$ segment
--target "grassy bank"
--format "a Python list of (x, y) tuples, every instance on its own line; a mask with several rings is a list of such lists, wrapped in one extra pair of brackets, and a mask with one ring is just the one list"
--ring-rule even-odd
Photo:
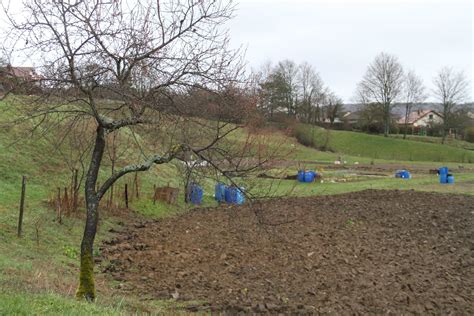
[(295, 135), (299, 142), (305, 145), (336, 153), (345, 154), (358, 157), (377, 159), (405, 161), (453, 162), (466, 163), (474, 163), (474, 152), (454, 146), (394, 138), (355, 132), (344, 131), (328, 130), (304, 124), (299, 124), (295, 130)]

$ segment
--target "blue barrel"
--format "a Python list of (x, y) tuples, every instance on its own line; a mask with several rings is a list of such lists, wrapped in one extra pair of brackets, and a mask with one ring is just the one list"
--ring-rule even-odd
[(236, 197), (235, 202), (236, 204), (241, 205), (245, 203), (245, 196), (243, 192), (243, 188), (240, 188), (236, 189)]
[(297, 178), (298, 182), (305, 182), (305, 171), (303, 170), (299, 170), (297, 176)]
[(309, 183), (313, 182), (314, 180), (314, 172), (310, 171), (304, 173), (304, 182)]
[(411, 175), (409, 171), (405, 170), (398, 170), (395, 174), (395, 176), (396, 178), (409, 179), (411, 178)]
[(196, 184), (192, 184), (191, 186), (190, 199), (192, 204), (201, 204), (202, 202), (203, 194), (203, 190), (200, 186)]
[(439, 167), (438, 174), (441, 175), (447, 175), (448, 173), (448, 167), (441, 167), (440, 169)]
[(226, 203), (232, 203), (233, 197), (233, 187), (226, 187), (225, 189), (225, 193), (224, 198)]
[(411, 175), (409, 171), (405, 170), (404, 171), (403, 169), (401, 178), (406, 179), (410, 179), (411, 177)]
[(222, 183), (217, 183), (215, 187), (215, 200), (219, 202), (221, 202), (225, 200), (225, 197), (226, 185)]
[(447, 175), (446, 179), (447, 177), (446, 183), (450, 184), (454, 184), (454, 175), (450, 174), (447, 174)]
[(446, 184), (447, 182), (447, 174), (440, 174), (439, 176), (439, 180), (440, 184)]

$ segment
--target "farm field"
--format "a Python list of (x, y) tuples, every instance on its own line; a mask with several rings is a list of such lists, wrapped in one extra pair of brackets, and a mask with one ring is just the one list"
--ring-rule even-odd
[(115, 281), (117, 293), (140, 295), (144, 300), (166, 299), (172, 297), (179, 301), (192, 301), (185, 310), (212, 312), (315, 313), (408, 314), (473, 314), (474, 310), (471, 290), (474, 286), (472, 266), (474, 197), (395, 190), (389, 191), (367, 190), (362, 192), (320, 197), (278, 199), (241, 206), (201, 209), (173, 218), (126, 225), (101, 247), (101, 268), (104, 274)]

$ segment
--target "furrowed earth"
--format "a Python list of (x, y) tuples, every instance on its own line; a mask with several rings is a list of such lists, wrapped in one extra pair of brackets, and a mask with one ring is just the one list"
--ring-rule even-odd
[(362, 192), (328, 196), (268, 200), (247, 205), (194, 210), (178, 217), (128, 224), (110, 240), (104, 243), (101, 250), (101, 268), (107, 276), (117, 281), (117, 291), (136, 295), (144, 299), (174, 299), (189, 302), (186, 308), (191, 311), (205, 311), (266, 313), (403, 314), (412, 313), (459, 314), (474, 315), (474, 197), (405, 191), (386, 191), (368, 190)]

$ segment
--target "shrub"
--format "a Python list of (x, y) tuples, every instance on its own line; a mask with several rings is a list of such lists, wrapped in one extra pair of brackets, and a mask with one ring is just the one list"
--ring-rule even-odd
[(474, 143), (474, 125), (473, 127), (469, 127), (464, 130), (464, 139), (469, 142)]

